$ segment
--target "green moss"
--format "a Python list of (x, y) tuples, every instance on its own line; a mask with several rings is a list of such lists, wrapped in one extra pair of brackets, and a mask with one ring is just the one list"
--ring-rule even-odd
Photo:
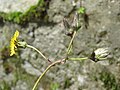
[(11, 90), (11, 86), (5, 81), (3, 81), (3, 82), (0, 86), (0, 90)]
[(31, 6), (27, 11), (23, 13), (21, 12), (14, 12), (8, 13), (0, 12), (0, 18), (3, 18), (1, 20), (7, 21), (19, 24), (25, 24), (25, 23), (34, 21), (38, 20), (42, 20), (46, 19), (47, 15), (46, 8), (47, 10), (48, 4), (50, 2), (46, 2), (46, 0), (39, 0), (39, 2), (35, 5)]
[(104, 83), (104, 88), (105, 86), (106, 90), (120, 90), (120, 86), (117, 81), (114, 75), (111, 73), (107, 71), (102, 72), (100, 73), (100, 77), (99, 77), (102, 82)]
[(57, 83), (51, 83), (50, 88), (50, 90), (58, 90), (59, 86), (59, 84)]

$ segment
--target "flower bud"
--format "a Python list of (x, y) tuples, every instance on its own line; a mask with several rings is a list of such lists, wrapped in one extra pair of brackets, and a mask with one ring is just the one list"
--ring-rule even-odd
[(109, 49), (107, 48), (99, 48), (93, 52), (90, 58), (92, 60), (96, 62), (102, 60), (107, 59), (107, 57), (109, 54)]
[(104, 58), (108, 56), (109, 55), (109, 51), (108, 48), (100, 48), (94, 51), (96, 56), (100, 58)]

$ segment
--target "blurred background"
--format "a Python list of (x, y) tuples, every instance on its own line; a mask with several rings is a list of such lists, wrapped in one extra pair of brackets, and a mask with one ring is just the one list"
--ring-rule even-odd
[[(24, 49), (19, 49), (16, 56), (9, 57), (10, 52), (9, 47), (10, 40), (16, 30), (18, 30), (20, 33), (19, 39), (25, 41), (29, 44), (39, 49), (49, 58), (53, 61), (64, 58), (66, 50), (70, 41), (70, 37), (65, 34), (66, 30), (63, 24), (64, 17), (67, 17), (70, 21), (72, 15), (75, 11), (75, 6), (73, 6), (73, 0), (0, 0), (0, 90), (31, 90), (37, 78), (45, 69), (49, 64), (49, 63), (44, 60), (37, 52), (28, 48)], [(80, 17), (83, 27), (77, 34), (74, 41), (73, 46), (73, 50), (70, 57), (82, 57), (89, 56), (93, 50), (99, 48), (108, 47), (111, 51), (109, 59), (104, 61), (94, 62), (90, 60), (80, 61), (68, 61), (62, 65), (58, 65), (50, 69), (42, 79), (43, 80), (39, 83), (38, 90), (120, 90), (120, 0), (75, 0), (76, 4), (76, 8), (85, 7), (86, 11), (86, 17)]]

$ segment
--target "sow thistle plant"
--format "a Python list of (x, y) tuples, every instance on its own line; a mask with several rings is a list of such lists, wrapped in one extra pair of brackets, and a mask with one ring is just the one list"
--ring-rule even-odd
[(65, 58), (58, 60), (54, 61), (56, 62), (51, 62), (52, 61), (48, 59), (41, 51), (34, 47), (28, 44), (24, 41), (20, 41), (19, 38), (19, 32), (18, 30), (16, 31), (11, 39), (10, 44), (10, 56), (12, 56), (16, 54), (18, 48), (29, 48), (33, 49), (40, 54), (43, 58), (49, 62), (51, 63), (48, 65), (48, 66), (44, 71), (38, 78), (33, 87), (32, 90), (35, 90), (42, 77), (43, 77), (50, 68), (58, 64), (61, 65), (59, 64), (64, 64), (66, 60), (71, 60), (71, 61), (75, 60), (78, 61), (87, 60), (89, 59), (95, 62), (102, 60), (107, 59), (108, 53), (109, 55), (108, 50), (108, 48), (100, 48), (92, 52), (91, 56), (90, 57), (76, 58), (70, 58), (69, 55), (71, 51), (73, 43), (73, 41), (77, 33), (81, 28), (81, 26), (79, 20), (79, 15), (80, 14), (76, 13), (73, 19), (73, 22), (72, 23), (68, 23), (67, 19), (64, 19), (64, 25), (66, 28), (67, 29), (72, 29), (72, 31), (71, 36), (70, 34), (71, 39), (69, 43), (68, 47), (66, 51), (66, 55)]

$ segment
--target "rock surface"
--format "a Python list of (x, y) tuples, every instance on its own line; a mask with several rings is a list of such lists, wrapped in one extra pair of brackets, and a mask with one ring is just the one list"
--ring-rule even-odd
[(13, 12), (17, 11), (22, 12), (26, 11), (29, 7), (30, 9), (30, 6), (37, 4), (38, 0), (0, 0), (0, 12)]

